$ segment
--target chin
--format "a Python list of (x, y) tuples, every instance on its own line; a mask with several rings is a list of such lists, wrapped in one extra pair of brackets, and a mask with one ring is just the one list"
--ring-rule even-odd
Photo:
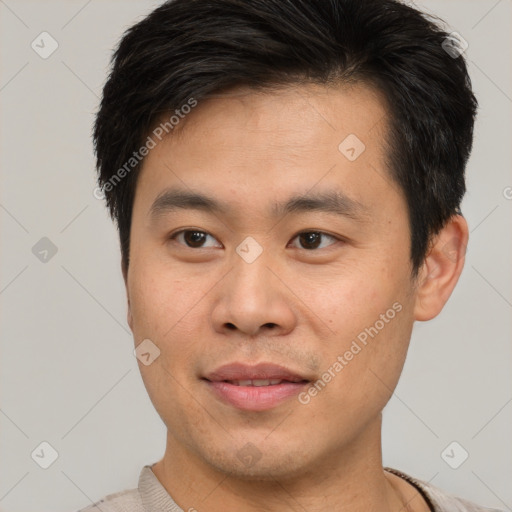
[(234, 455), (229, 447), (229, 456), (225, 453), (213, 453), (203, 454), (204, 461), (214, 469), (214, 470), (236, 479), (250, 481), (273, 481), (294, 478), (305, 475), (311, 466), (311, 462), (307, 462), (303, 447), (295, 453), (281, 453), (274, 447), (269, 447), (263, 452), (256, 451), (255, 445), (249, 442)]

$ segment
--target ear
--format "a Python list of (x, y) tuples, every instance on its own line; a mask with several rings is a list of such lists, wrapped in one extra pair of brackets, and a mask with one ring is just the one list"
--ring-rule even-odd
[(414, 311), (415, 320), (422, 321), (430, 320), (439, 314), (453, 291), (463, 269), (465, 258), (465, 254), (469, 236), (467, 223), (462, 215), (457, 214), (452, 216), (443, 229), (435, 236), (428, 254), (418, 274), (418, 284), (416, 292), (416, 301)]
[(126, 265), (123, 259), (121, 261), (121, 265), (124, 282), (125, 284), (125, 288), (127, 296), (127, 322), (129, 326), (133, 333), (133, 318), (132, 316), (130, 303), (128, 283), (128, 268), (127, 263)]

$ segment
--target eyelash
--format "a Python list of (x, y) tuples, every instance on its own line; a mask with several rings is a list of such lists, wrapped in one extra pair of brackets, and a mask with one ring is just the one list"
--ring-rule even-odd
[[(298, 233), (291, 239), (294, 240), (301, 235), (308, 234), (319, 234), (323, 236), (331, 239), (337, 242), (344, 242), (344, 240), (319, 230), (306, 230)], [(197, 229), (184, 229), (174, 233), (169, 236), (169, 240), (174, 240), (181, 234), (189, 232), (199, 233), (214, 237), (210, 233)], [(187, 245), (183, 245), (188, 249), (207, 249), (211, 247), (191, 247)], [(311, 252), (318, 251), (318, 248), (308, 249), (300, 248), (306, 251)], [(327, 246), (330, 247), (336, 243), (334, 243)], [(325, 247), (320, 249), (326, 249)]]

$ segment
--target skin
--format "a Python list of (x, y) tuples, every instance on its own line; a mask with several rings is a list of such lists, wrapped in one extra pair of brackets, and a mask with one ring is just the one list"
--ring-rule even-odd
[[(406, 356), (414, 321), (430, 320), (442, 310), (462, 271), (469, 230), (463, 217), (455, 215), (435, 238), (416, 280), (412, 278), (407, 203), (385, 166), (385, 139), (388, 116), (383, 98), (375, 91), (363, 85), (329, 87), (309, 84), (263, 93), (239, 87), (200, 102), (170, 137), (165, 138), (147, 155), (138, 181), (133, 209), (129, 269), (123, 269), (128, 299), (128, 320), (136, 345), (148, 338), (160, 349), (160, 356), (150, 365), (139, 364), (145, 386), (168, 431), (165, 456), (151, 468), (164, 487), (184, 510), (210, 511), (302, 510), (373, 511), (428, 511), (428, 505), (407, 481), (383, 471), (381, 449), (381, 412), (395, 390)], [(226, 363), (274, 362), (295, 370), (314, 382), (347, 351), (358, 334), (374, 324), (397, 302), (403, 307), (325, 387), (305, 405), (293, 397), (273, 409), (259, 412), (241, 411), (216, 399), (200, 377)], [(358, 220), (318, 211), (293, 213), (275, 218), (270, 213), (270, 205), (300, 193), (312, 193), (335, 189), (364, 205), (365, 213)], [(149, 212), (154, 199), (169, 186), (204, 193), (232, 209), (224, 215), (184, 208), (152, 218)], [(355, 161), (349, 161), (337, 148), (348, 134), (355, 134), (367, 147)], [(260, 256), (249, 265), (234, 249), (249, 235), (264, 249)], [(190, 247), (190, 239), (173, 233), (185, 229), (206, 232), (201, 248)], [(326, 232), (316, 248), (296, 235), (305, 232)], [(260, 459), (246, 466), (239, 456), (248, 442)], [(451, 251), (442, 250), (449, 242)]]

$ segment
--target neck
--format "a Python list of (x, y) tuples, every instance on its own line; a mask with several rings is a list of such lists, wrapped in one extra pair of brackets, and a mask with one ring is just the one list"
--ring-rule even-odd
[(303, 469), (300, 474), (263, 481), (244, 479), (221, 472), (179, 443), (173, 436), (168, 434), (166, 451), (163, 459), (152, 467), (153, 472), (177, 504), (184, 510), (218, 512), (232, 510), (243, 512), (295, 510), (299, 509), (311, 512), (330, 510), (345, 512), (367, 512), (371, 511), (388, 512), (399, 510), (404, 506), (404, 499), (395, 484), (395, 480), (387, 476), (382, 467), (381, 442), (381, 415), (372, 424), (347, 446), (332, 450), (327, 456)]

